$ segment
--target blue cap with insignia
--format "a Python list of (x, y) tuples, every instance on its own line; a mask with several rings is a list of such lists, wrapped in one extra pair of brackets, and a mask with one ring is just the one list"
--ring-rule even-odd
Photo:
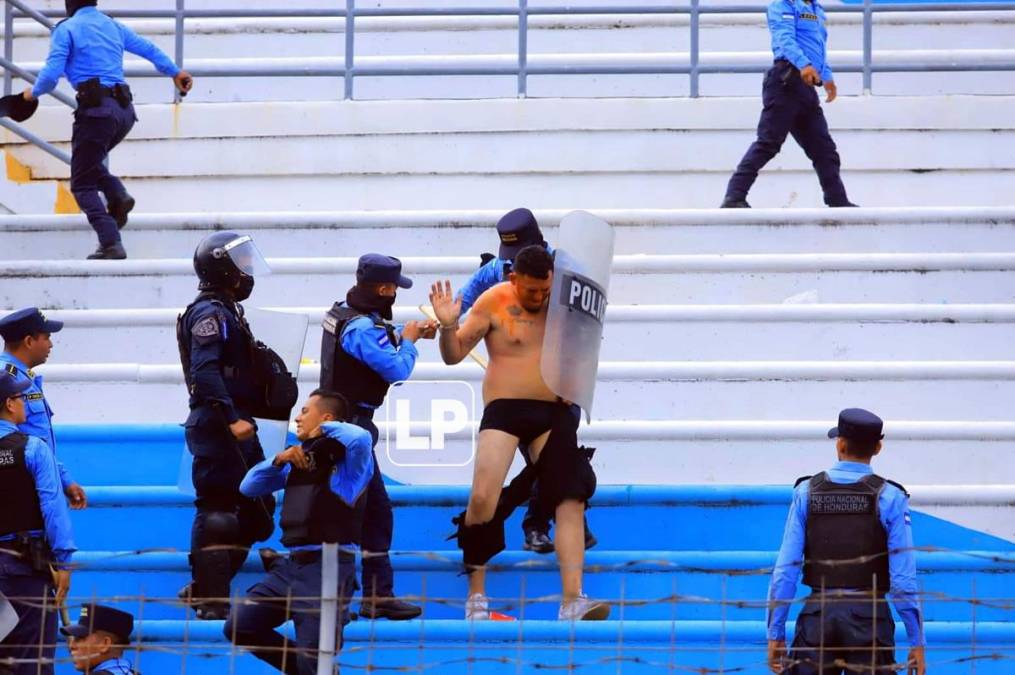
[(861, 441), (880, 440), (884, 438), (883, 432), (883, 420), (872, 412), (858, 408), (851, 408), (840, 411), (837, 426), (829, 430), (828, 434), (829, 438), (841, 437)]
[(30, 307), (12, 313), (0, 319), (0, 336), (7, 341), (17, 341), (27, 336), (42, 333), (57, 333), (63, 328), (63, 322), (47, 319), (38, 308)]
[(398, 258), (374, 253), (364, 254), (359, 259), (356, 274), (357, 283), (394, 283), (399, 287), (405, 289), (411, 288), (413, 284), (412, 280), (401, 274), (402, 264)]
[(498, 257), (502, 260), (512, 260), (524, 248), (531, 245), (547, 245), (533, 213), (528, 208), (517, 208), (504, 215), (497, 224), (497, 230), (501, 242)]
[(12, 373), (6, 370), (0, 371), (0, 401), (5, 401), (20, 394), (30, 387), (32, 383), (29, 379), (16, 372)]
[(106, 632), (118, 638), (118, 644), (122, 645), (127, 644), (134, 627), (134, 617), (129, 613), (107, 606), (95, 604), (87, 604), (82, 607), (77, 624), (66, 625), (59, 629), (63, 635), (78, 638), (83, 638), (97, 631)]

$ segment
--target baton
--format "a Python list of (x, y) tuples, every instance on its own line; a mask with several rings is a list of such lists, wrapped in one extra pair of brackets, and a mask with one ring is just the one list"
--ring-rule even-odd
[[(475, 350), (471, 350), (468, 355), (471, 358), (485, 370), (487, 369), (488, 365), (487, 360), (482, 355), (477, 354)], [(431, 320), (437, 321), (439, 322), (432, 308), (421, 304), (418, 309)]]
[[(69, 613), (65, 602), (60, 601), (58, 605), (58, 609), (61, 622), (64, 627), (70, 626), (71, 624)], [(50, 567), (51, 576), (55, 582), (56, 570), (51, 564)]]

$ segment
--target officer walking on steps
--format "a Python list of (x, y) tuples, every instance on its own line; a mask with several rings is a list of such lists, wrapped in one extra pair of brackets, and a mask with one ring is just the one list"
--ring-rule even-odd
[(20, 374), (0, 371), (0, 491), (3, 495), (3, 506), (0, 510), (0, 593), (8, 598), (19, 619), (17, 625), (0, 643), (0, 671), (20, 675), (52, 675), (56, 641), (57, 618), (56, 609), (62, 605), (70, 586), (69, 562), (75, 549), (68, 508), (60, 487), (60, 479), (54, 455), (41, 439), (21, 433), (17, 428), (26, 421), (25, 398), (32, 382)]
[[(375, 447), (380, 433), (373, 421), (374, 411), (382, 405), (390, 385), (410, 378), (418, 356), (414, 342), (421, 338), (432, 339), (436, 334), (436, 321), (409, 321), (400, 329), (391, 322), (397, 288), (411, 289), (412, 281), (401, 274), (401, 262), (396, 258), (378, 254), (365, 254), (358, 261), (355, 286), (348, 291), (345, 302), (336, 302), (324, 317), (323, 328), (320, 387), (341, 393), (353, 407), (348, 421), (369, 431)], [(394, 597), (393, 572), (389, 555), (393, 533), (393, 509), (378, 466), (374, 472), (367, 491), (363, 532), (363, 561), (362, 578), (364, 599), (359, 609), (360, 617), (399, 620), (415, 618), (423, 610)]]
[(767, 16), (775, 62), (765, 75), (763, 83), (763, 108), (757, 130), (757, 138), (743, 157), (730, 180), (721, 207), (726, 208), (748, 208), (747, 195), (759, 172), (780, 150), (787, 136), (791, 133), (811, 161), (819, 179), (826, 205), (833, 207), (857, 206), (849, 201), (840, 176), (840, 159), (814, 88), (822, 85), (827, 93), (826, 103), (832, 103), (838, 94), (831, 69), (827, 62), (827, 34), (824, 10), (818, 0), (772, 0), (768, 7)]
[[(885, 597), (889, 592), (912, 645), (907, 661), (911, 673), (923, 675), (926, 671), (923, 634), (907, 492), (901, 485), (872, 473), (870, 463), (881, 450), (883, 420), (864, 409), (846, 409), (840, 413), (837, 426), (829, 431), (829, 438), (836, 438), (838, 462), (828, 471), (798, 479), (769, 591), (768, 658), (772, 672), (800, 675), (838, 675), (845, 672), (895, 672), (895, 624)], [(786, 662), (785, 624), (801, 573), (812, 592), (797, 618), (795, 637)]]
[[(255, 497), (285, 489), (281, 514), (282, 543), (290, 550), (287, 558), (263, 556), (268, 576), (251, 588), (224, 628), (225, 636), (238, 645), (251, 648), (252, 653), (281, 672), (293, 675), (312, 675), (317, 672), (317, 652), (319, 640), (322, 586), (322, 543), (340, 544), (337, 596), (343, 609), (335, 644), (341, 645), (341, 627), (348, 622), (347, 604), (355, 589), (355, 548), (360, 544), (365, 491), (375, 471), (371, 436), (365, 429), (345, 422), (349, 405), (339, 393), (315, 390), (296, 419), (296, 431), (300, 444), (290, 447), (272, 459), (257, 464), (244, 479), (240, 488), (246, 496)], [(288, 640), (274, 630), (291, 618), (295, 626), (296, 642), (291, 654)]]
[[(169, 57), (151, 42), (98, 10), (96, 0), (65, 0), (67, 18), (53, 29), (49, 55), (33, 86), (23, 91), (24, 100), (31, 102), (54, 90), (61, 76), (65, 75), (77, 92), (77, 101), (72, 134), (71, 191), (98, 237), (99, 246), (87, 259), (126, 259), (119, 230), (124, 227), (135, 202), (119, 179), (110, 173), (106, 165), (108, 155), (128, 134), (136, 121), (131, 92), (123, 73), (123, 56), (125, 51), (146, 58), (163, 74), (171, 77), (179, 91), (185, 93), (192, 88), (192, 76), (176, 66)], [(99, 196), (100, 191), (105, 198), (105, 204)]]
[[(226, 619), (231, 580), (241, 567), (253, 542), (267, 540), (274, 528), (274, 501), (270, 494), (253, 500), (239, 493), (240, 483), (249, 468), (265, 459), (253, 417), (288, 420), (296, 395), (296, 381), (283, 367), (280, 374), (266, 358), (275, 354), (254, 339), (240, 303), (251, 295), (256, 275), (271, 272), (250, 236), (218, 231), (202, 240), (194, 253), (194, 265), (201, 293), (178, 319), (177, 334), (182, 366), (190, 398), (190, 413), (185, 423), (186, 443), (193, 457), (192, 478), (196, 494), (190, 561), (194, 581), (180, 592), (181, 597), (192, 602), (200, 619)], [(268, 401), (264, 398), (282, 388), (281, 401)]]
[[(51, 452), (56, 453), (56, 442), (52, 424), (53, 412), (42, 390), (43, 376), (35, 373), (33, 369), (45, 363), (49, 357), (53, 346), (51, 335), (63, 329), (63, 322), (47, 319), (38, 308), (32, 307), (14, 312), (0, 320), (0, 335), (4, 340), (4, 349), (0, 356), (0, 367), (9, 373), (22, 375), (32, 382), (25, 394), (26, 419), (19, 427), (19, 431), (42, 440)], [(87, 507), (87, 497), (82, 487), (74, 481), (69, 472), (61, 462), (57, 461), (63, 491), (69, 501), (72, 509), (79, 510)]]
[[(545, 240), (533, 213), (528, 208), (517, 208), (504, 215), (498, 222), (496, 226), (500, 243), (497, 256), (488, 253), (481, 256), (482, 264), (464, 285), (460, 293), (462, 304), (461, 312), (464, 316), (485, 291), (500, 283), (507, 281), (513, 265), (514, 256), (524, 248), (531, 245), (542, 246), (552, 253), (552, 249)], [(524, 538), (523, 549), (543, 554), (554, 552), (554, 544), (549, 535), (551, 514), (540, 509), (537, 481), (534, 485), (533, 494), (522, 522)], [(585, 517), (585, 546), (588, 550), (596, 545), (597, 540), (590, 530)]]
[(95, 604), (90, 604), (82, 607), (77, 624), (61, 627), (60, 632), (69, 638), (69, 647), (75, 670), (92, 675), (137, 675), (130, 661), (124, 657), (134, 626), (134, 620), (131, 614), (111, 607)]

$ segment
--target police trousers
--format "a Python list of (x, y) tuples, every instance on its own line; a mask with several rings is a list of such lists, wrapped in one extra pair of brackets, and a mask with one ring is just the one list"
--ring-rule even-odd
[(245, 441), (238, 441), (233, 437), (223, 416), (217, 409), (208, 406), (190, 415), (185, 431), (188, 448), (193, 456), (192, 479), (196, 494), (195, 504), (196, 512), (192, 527), (190, 558), (194, 583), (192, 594), (197, 599), (218, 599), (223, 603), (230, 594), (230, 583), (242, 566), (253, 543), (267, 539), (274, 529), (274, 499), (271, 495), (251, 500), (239, 493), (239, 486), (248, 469), (265, 458), (257, 436)]
[[(107, 246), (120, 242), (120, 236), (116, 221), (109, 213), (106, 204), (125, 199), (128, 194), (122, 182), (109, 171), (106, 163), (109, 153), (128, 135), (137, 119), (132, 103), (124, 106), (111, 97), (106, 97), (99, 106), (75, 110), (72, 136), (71, 191), (80, 208), (86, 215), (90, 224), (97, 234), (100, 245)], [(100, 191), (105, 198), (105, 204), (99, 196)]]
[[(305, 552), (277, 562), (265, 578), (248, 589), (247, 597), (235, 606), (223, 629), (225, 636), (237, 645), (249, 648), (253, 655), (280, 671), (292, 675), (312, 675), (317, 672), (317, 651), (319, 640), (322, 584), (322, 566), (320, 553)], [(355, 556), (340, 552), (339, 557), (338, 593), (340, 614), (337, 626), (336, 646), (340, 648), (342, 643), (342, 628), (349, 620), (348, 605), (355, 586)], [(293, 621), (295, 632), (295, 645), (275, 630), (289, 619)]]
[(763, 107), (757, 130), (757, 138), (740, 161), (728, 184), (725, 196), (726, 200), (745, 200), (760, 170), (778, 153), (790, 133), (811, 161), (822, 189), (825, 204), (829, 206), (846, 206), (849, 202), (840, 175), (840, 160), (835, 143), (831, 137), (815, 88), (804, 83), (798, 71), (788, 61), (778, 60), (765, 74), (762, 93)]
[(795, 636), (789, 654), (791, 666), (786, 672), (792, 675), (839, 675), (843, 673), (893, 673), (895, 624), (888, 604), (883, 599), (874, 604), (871, 600), (846, 601), (827, 597), (823, 606), (819, 600), (812, 598), (807, 600), (797, 619)]
[(19, 622), (12, 632), (0, 642), (0, 673), (10, 673), (14, 675), (52, 675), (57, 635), (57, 616), (50, 575), (37, 572), (21, 557), (7, 553), (0, 553), (0, 590), (10, 603), (19, 616)]
[[(394, 596), (393, 585), (393, 571), (389, 554), (393, 537), (393, 510), (374, 451), (375, 470), (365, 493), (365, 509), (362, 533), (363, 560), (362, 565), (362, 592), (364, 597), (390, 597)], [(379, 432), (370, 415), (362, 414), (352, 417), (349, 421), (371, 433), (374, 449), (378, 441)]]

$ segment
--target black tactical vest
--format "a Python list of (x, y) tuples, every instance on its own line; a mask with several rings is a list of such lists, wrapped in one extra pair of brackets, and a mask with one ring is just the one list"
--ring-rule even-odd
[[(832, 482), (824, 471), (809, 480), (803, 575), (804, 583), (817, 591), (823, 589), (848, 589), (875, 590), (884, 593), (890, 589), (887, 533), (879, 519), (878, 500), (886, 482), (884, 478), (871, 474), (854, 483), (843, 484)], [(856, 559), (857, 562), (834, 564), (829, 563)]]
[(397, 347), (399, 343), (393, 326), (379, 318), (348, 306), (343, 303), (336, 303), (325, 315), (323, 326), (320, 387), (343, 394), (352, 405), (365, 404), (375, 407), (381, 406), (390, 386), (388, 382), (365, 363), (345, 352), (341, 345), (341, 337), (349, 322), (362, 316), (370, 317), (374, 321), (374, 325), (385, 330), (392, 345)]
[(29, 437), (17, 431), (0, 439), (0, 492), (3, 496), (4, 505), (0, 512), (0, 536), (44, 529), (44, 522), (34, 478), (25, 463), (25, 451)]
[(327, 543), (360, 544), (362, 518), (356, 516), (357, 509), (344, 503), (330, 488), (330, 479), (335, 470), (336, 463), (345, 460), (345, 446), (336, 440), (321, 436), (303, 443), (303, 450), (309, 463), (309, 468), (304, 470), (291, 466), (287, 478), (280, 520), (282, 532), (281, 543), (287, 547)]

